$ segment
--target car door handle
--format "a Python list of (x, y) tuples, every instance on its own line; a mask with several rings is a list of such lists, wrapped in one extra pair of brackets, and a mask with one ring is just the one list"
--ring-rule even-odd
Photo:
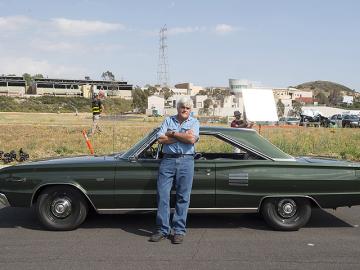
[(10, 182), (24, 182), (26, 181), (26, 177), (9, 177), (5, 179), (7, 180), (5, 181)]
[(209, 168), (205, 168), (207, 169), (198, 169), (195, 171), (200, 173), (203, 172), (208, 176), (212, 175), (211, 174), (211, 169)]

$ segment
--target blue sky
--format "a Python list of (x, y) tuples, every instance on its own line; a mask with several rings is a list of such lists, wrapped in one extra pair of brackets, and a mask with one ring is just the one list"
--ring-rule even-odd
[(343, 84), (360, 92), (360, 1), (309, 0), (295, 1), (242, 1), (201, 1), (155, 1), (97, 1), (93, 0), (53, 1), (0, 0), (0, 74), (41, 73), (49, 77), (56, 77), (78, 79), (89, 76), (93, 79), (100, 79), (101, 73), (107, 70), (112, 71), (117, 79), (124, 79), (135, 85), (155, 84), (157, 79), (159, 44), (159, 29), (166, 24), (168, 29), (168, 55), (170, 83), (192, 82), (196, 85), (209, 86), (227, 86), (229, 78), (247, 79), (266, 86), (284, 87), (314, 80), (327, 80)]

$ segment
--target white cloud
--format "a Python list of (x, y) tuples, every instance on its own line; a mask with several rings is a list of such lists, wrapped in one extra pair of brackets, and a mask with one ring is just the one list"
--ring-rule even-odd
[(37, 50), (49, 52), (58, 52), (73, 53), (71, 52), (79, 53), (83, 53), (102, 52), (117, 51), (123, 48), (122, 44), (110, 43), (112, 44), (104, 43), (93, 43), (89, 44), (89, 43), (85, 44), (77, 42), (68, 42), (60, 41), (58, 42), (41, 40), (35, 40), (31, 42), (31, 47)]
[(60, 41), (58, 42), (50, 42), (43, 40), (34, 40), (31, 42), (31, 46), (35, 49), (43, 51), (51, 52), (58, 51), (66, 52), (79, 51), (83, 50), (83, 45), (79, 44), (72, 42), (72, 43)]
[(62, 33), (68, 35), (88, 35), (102, 33), (110, 32), (111, 31), (124, 30), (125, 26), (121, 24), (112, 23), (108, 23), (100, 21), (78, 20), (74, 20), (63, 18), (56, 18), (52, 20), (52, 24), (53, 22), (54, 27)]
[(85, 70), (81, 67), (60, 65), (56, 64), (50, 63), (46, 60), (36, 60), (31, 58), (25, 57), (14, 58), (10, 57), (0, 57), (0, 63), (8, 63), (5, 65), (0, 65), (0, 74), (11, 74), (22, 75), (23, 73), (36, 74), (40, 73), (45, 76), (61, 78), (73, 78), (80, 77), (84, 74), (86, 74)]
[(3, 31), (7, 31), (12, 30), (10, 31), (19, 30), (23, 28), (28, 27), (33, 23), (36, 21), (32, 19), (25, 16), (9, 16), (7, 17), (0, 17), (0, 30)]
[(89, 48), (91, 49), (91, 50), (96, 52), (107, 51), (107, 52), (112, 51), (116, 51), (120, 50), (124, 48), (121, 44), (117, 44), (111, 43), (112, 44), (103, 43), (99, 43), (101, 44), (96, 44)]
[(201, 32), (206, 30), (206, 27), (202, 27), (196, 26), (194, 27), (177, 27), (168, 29), (168, 31), (169, 35), (184, 34), (188, 33)]
[(215, 26), (215, 32), (218, 34), (225, 34), (236, 31), (238, 29), (230, 25), (226, 24), (219, 24)]

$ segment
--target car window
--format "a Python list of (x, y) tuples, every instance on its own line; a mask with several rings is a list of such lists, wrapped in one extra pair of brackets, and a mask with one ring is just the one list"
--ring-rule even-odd
[(150, 145), (141, 152), (138, 156), (139, 159), (159, 159), (161, 154), (162, 145), (157, 142), (157, 140), (154, 140)]
[(217, 153), (233, 153), (234, 151), (234, 146), (214, 136), (210, 135), (200, 135), (200, 139), (196, 145), (196, 152)]
[[(199, 140), (195, 146), (195, 159), (204, 160), (229, 159), (238, 160), (242, 160), (265, 159), (245, 149), (243, 149), (232, 144), (219, 136), (215, 135), (209, 135), (201, 134)], [(162, 150), (162, 144), (160, 144), (155, 140), (147, 146), (138, 156), (139, 159), (146, 159), (150, 160), (161, 159), (163, 155)]]
[(200, 135), (200, 139), (195, 148), (196, 152), (195, 159), (210, 160), (230, 159), (237, 160), (265, 159), (247, 150), (237, 146), (227, 141), (220, 136), (213, 135), (209, 135), (203, 134), (205, 135)]

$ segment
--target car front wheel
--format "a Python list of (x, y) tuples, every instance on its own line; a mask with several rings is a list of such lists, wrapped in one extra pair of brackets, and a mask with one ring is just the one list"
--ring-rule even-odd
[(82, 224), (86, 217), (88, 212), (88, 205), (86, 200), (82, 194), (74, 188), (67, 186), (54, 186), (45, 189), (41, 192), (37, 200), (36, 207), (36, 211), (41, 222), (47, 229), (54, 230), (72, 230), (76, 228), (81, 224)]
[(266, 198), (262, 205), (261, 212), (268, 225), (277, 230), (288, 231), (292, 231), (297, 230), (306, 225), (309, 220), (311, 216), (311, 206), (309, 200), (305, 198)]

